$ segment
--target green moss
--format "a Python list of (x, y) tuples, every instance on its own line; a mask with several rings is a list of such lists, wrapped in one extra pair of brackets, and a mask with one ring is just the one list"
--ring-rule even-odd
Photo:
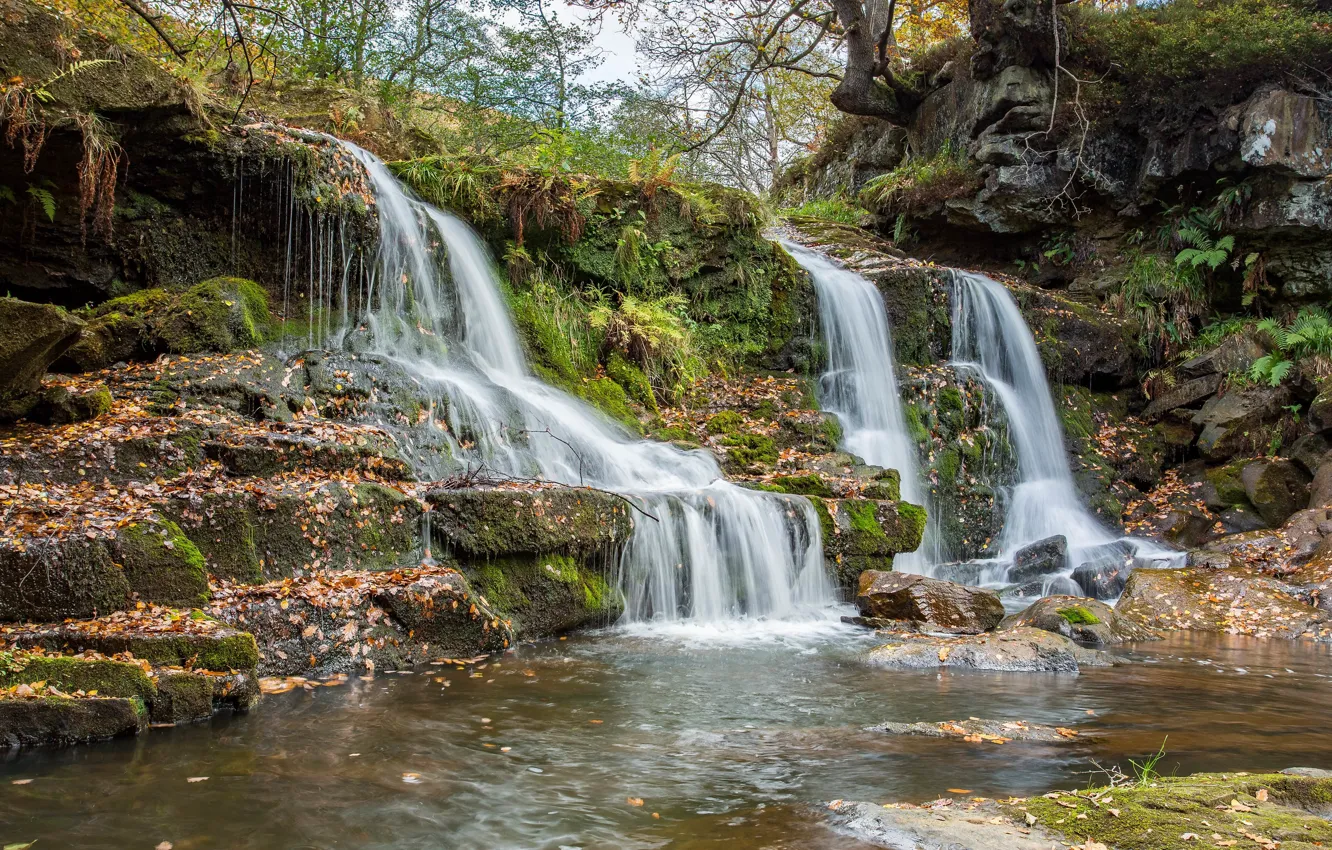
[(823, 438), (830, 447), (835, 448), (841, 445), (843, 437), (843, 430), (840, 421), (835, 415), (828, 414), (823, 418), (822, 433)]
[(1101, 620), (1094, 615), (1091, 611), (1082, 606), (1071, 606), (1071, 607), (1056, 609), (1056, 613), (1066, 621), (1071, 624), (1076, 625), (1096, 625), (1101, 623)]
[(923, 445), (928, 444), (930, 437), (929, 432), (924, 426), (921, 412), (914, 403), (905, 405), (903, 412), (908, 432), (914, 442)]
[(576, 394), (628, 428), (636, 434), (642, 434), (642, 426), (629, 404), (628, 396), (623, 388), (619, 384), (607, 377), (597, 377), (585, 380), (576, 386)]
[(901, 498), (900, 493), (900, 474), (898, 470), (892, 469), (886, 469), (875, 475), (873, 480), (862, 489), (862, 497), (868, 499), (896, 501)]
[(134, 523), (122, 529), (117, 538), (117, 549), (130, 589), (144, 601), (165, 605), (186, 607), (202, 604), (208, 600), (208, 585), (203, 556), (195, 545), (173, 521), (162, 519)]
[(846, 500), (842, 504), (850, 519), (851, 526), (854, 531), (869, 538), (886, 538), (886, 535), (876, 515), (877, 506), (873, 501), (863, 500)]
[(928, 514), (925, 508), (908, 502), (897, 502), (897, 508), (898, 516), (903, 520), (899, 533), (891, 540), (897, 552), (903, 552), (914, 551), (920, 544), (928, 519)]
[(949, 447), (941, 451), (937, 457), (934, 466), (938, 473), (940, 484), (951, 487), (956, 483), (961, 467), (961, 454), (956, 448)]
[(735, 466), (745, 468), (756, 464), (763, 465), (773, 465), (778, 461), (779, 455), (773, 440), (765, 435), (751, 434), (725, 436), (721, 442), (728, 448), (728, 460)]
[(1246, 489), (1241, 479), (1241, 470), (1253, 460), (1246, 458), (1223, 466), (1207, 470), (1204, 474), (1206, 479), (1213, 487), (1220, 502), (1226, 505), (1235, 506), (1249, 506), (1249, 501)]
[(770, 488), (772, 492), (780, 492), (790, 494), (831, 498), (836, 496), (831, 487), (823, 478), (816, 474), (792, 476), (775, 476), (770, 481)]
[(627, 396), (642, 405), (655, 415), (660, 411), (650, 382), (642, 370), (627, 360), (617, 352), (613, 352), (607, 357), (605, 365), (607, 375), (624, 389)]
[[(1291, 806), (1302, 805), (1301, 800), (1328, 796), (1332, 780), (1307, 780), (1279, 775), (1256, 775), (1201, 774), (1182, 778), (1158, 778), (1145, 785), (1098, 788), (1061, 794), (1057, 800), (1040, 796), (1004, 806), (1020, 822), (1029, 813), (1039, 824), (1073, 839), (1092, 839), (1120, 850), (1192, 850), (1202, 842), (1188, 836), (1221, 836), (1221, 841), (1234, 840), (1238, 846), (1254, 844), (1246, 835), (1261, 835), (1275, 842), (1302, 842), (1299, 846), (1313, 846), (1332, 842), (1332, 823)], [(1113, 797), (1114, 805), (1094, 804), (1090, 798)], [(1255, 795), (1261, 789), (1268, 789), (1268, 803), (1260, 802)], [(1231, 801), (1238, 801), (1244, 808), (1232, 808)]]
[(213, 715), (214, 701), (214, 689), (211, 677), (200, 673), (188, 672), (164, 672), (156, 678), (156, 693), (150, 704), (150, 719), (155, 723), (182, 723), (205, 719)]
[(715, 435), (732, 434), (744, 426), (744, 419), (737, 411), (725, 410), (709, 418), (705, 426), (707, 432)]
[(141, 667), (133, 663), (100, 659), (85, 659), (61, 656), (29, 655), (20, 651), (14, 655), (18, 667), (7, 674), (0, 674), (0, 689), (23, 683), (45, 682), (69, 693), (78, 690), (89, 692), (95, 690), (103, 697), (137, 697), (150, 701), (154, 693), (153, 683)]

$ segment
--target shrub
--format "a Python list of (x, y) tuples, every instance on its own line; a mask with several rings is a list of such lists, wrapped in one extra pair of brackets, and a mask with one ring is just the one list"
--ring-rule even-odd
[(947, 200), (968, 195), (979, 187), (979, 178), (973, 165), (963, 149), (947, 141), (934, 156), (926, 159), (917, 158), (909, 160), (893, 170), (870, 180), (860, 192), (860, 201), (867, 207), (886, 214), (917, 215), (934, 212)]
[(1179, 84), (1196, 84), (1246, 94), (1255, 83), (1312, 67), (1327, 67), (1332, 60), (1332, 14), (1317, 11), (1307, 0), (1179, 0), (1110, 12), (1079, 9), (1072, 13), (1074, 60), (1109, 72), (1123, 84), (1128, 99), (1181, 102)]
[(697, 349), (685, 316), (686, 304), (683, 295), (674, 294), (658, 299), (641, 299), (631, 295), (623, 295), (617, 308), (613, 308), (603, 300), (591, 309), (589, 316), (589, 325), (603, 335), (605, 347), (619, 353), (642, 369), (658, 394), (667, 399), (674, 399), (688, 386), (706, 374), (706, 367)]
[(1138, 322), (1142, 344), (1159, 362), (1173, 356), (1194, 338), (1193, 322), (1202, 315), (1207, 306), (1205, 281), (1196, 268), (1187, 263), (1173, 263), (1156, 254), (1138, 253), (1132, 257), (1127, 274), (1119, 290), (1108, 300), (1120, 313)]

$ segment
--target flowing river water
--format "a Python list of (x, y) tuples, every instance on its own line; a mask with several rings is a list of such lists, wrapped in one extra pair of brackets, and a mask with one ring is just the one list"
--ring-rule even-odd
[[(0, 844), (38, 840), (36, 848), (151, 848), (166, 840), (177, 850), (268, 848), (741, 848), (863, 848), (825, 825), (824, 805), (833, 799), (922, 802), (961, 788), (979, 795), (1021, 794), (1088, 785), (1089, 771), (1167, 748), (1162, 773), (1332, 764), (1332, 736), (1326, 735), (1326, 708), (1332, 701), (1328, 645), (1210, 636), (1181, 636), (1131, 649), (1138, 662), (1074, 675), (875, 670), (856, 660), (873, 636), (829, 621), (777, 629), (688, 626), (633, 627), (523, 647), (472, 667), (438, 666), (268, 697), (248, 715), (71, 749), (25, 753), (0, 764)], [(1071, 725), (1082, 733), (1067, 744), (979, 744), (872, 734), (862, 727), (884, 721), (936, 721), (972, 716)]]

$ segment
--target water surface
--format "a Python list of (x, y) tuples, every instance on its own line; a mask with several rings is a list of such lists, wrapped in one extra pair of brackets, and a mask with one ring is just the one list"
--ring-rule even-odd
[[(862, 632), (826, 621), (752, 629), (680, 625), (596, 634), (521, 648), (483, 666), (440, 666), (266, 698), (251, 714), (84, 747), (23, 753), (0, 764), (0, 843), (39, 840), (37, 848), (150, 848), (169, 840), (176, 848), (677, 848), (861, 848), (823, 825), (821, 807), (830, 799), (928, 800), (958, 788), (989, 796), (1087, 784), (1090, 771), (1154, 751), (1168, 735), (1164, 772), (1282, 768), (1299, 764), (1332, 768), (1332, 737), (1326, 734), (1327, 707), (1332, 701), (1328, 646), (1188, 635), (1137, 647), (1138, 663), (1074, 675), (883, 671), (861, 667), (856, 658), (873, 640)], [(957, 719), (972, 716), (1071, 725), (1084, 733), (1069, 745), (985, 744), (885, 737), (859, 730), (875, 722)]]

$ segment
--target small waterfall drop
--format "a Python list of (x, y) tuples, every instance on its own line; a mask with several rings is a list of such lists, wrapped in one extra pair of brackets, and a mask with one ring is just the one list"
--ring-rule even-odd
[[(380, 237), (377, 255), (365, 284), (365, 311), (359, 320), (370, 332), (370, 347), (397, 362), (433, 393), (452, 458), (459, 463), (483, 464), (502, 475), (603, 488), (627, 495), (651, 517), (636, 515), (635, 532), (623, 554), (620, 569), (627, 621), (725, 622), (737, 618), (826, 617), (835, 597), (823, 564), (819, 521), (807, 499), (747, 490), (723, 481), (716, 461), (704, 450), (684, 451), (670, 445), (638, 439), (578, 399), (536, 380), (529, 372), (489, 251), (464, 222), (411, 196), (378, 158), (350, 142), (334, 140), (366, 170), (378, 211)], [(344, 338), (357, 331), (348, 325), (340, 332)]]
[[(823, 340), (827, 350), (827, 368), (820, 377), (820, 401), (826, 411), (836, 414), (843, 429), (843, 448), (873, 465), (896, 469), (900, 474), (902, 499), (929, 508), (927, 490), (922, 486), (916, 446), (908, 433), (895, 371), (896, 358), (886, 310), (880, 293), (871, 281), (837, 264), (822, 254), (786, 241), (782, 244), (811, 276), (816, 292)], [(894, 568), (906, 572), (923, 572), (934, 558), (935, 543), (934, 524), (930, 522), (919, 550), (894, 556)]]

